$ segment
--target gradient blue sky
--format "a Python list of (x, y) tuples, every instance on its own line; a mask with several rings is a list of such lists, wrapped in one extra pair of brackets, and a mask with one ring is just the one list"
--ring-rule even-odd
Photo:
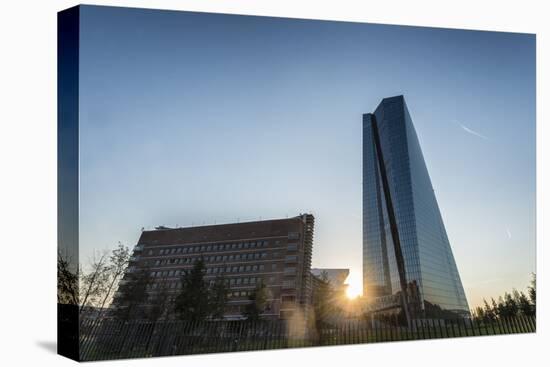
[(316, 216), (313, 267), (350, 267), (352, 284), (361, 287), (361, 129), (362, 114), (373, 111), (382, 98), (403, 93), (415, 125), (471, 308), (485, 297), (497, 296), (513, 288), (524, 289), (535, 266), (535, 35), (258, 17), (239, 16), (85, 6), (81, 15), (80, 100), (80, 260), (85, 263), (96, 250), (113, 248), (118, 240), (130, 246), (137, 242), (142, 227), (207, 224), (291, 216), (307, 211)]

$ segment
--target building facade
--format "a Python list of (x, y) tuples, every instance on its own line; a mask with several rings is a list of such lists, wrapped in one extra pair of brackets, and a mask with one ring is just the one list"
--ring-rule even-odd
[[(161, 290), (168, 290), (172, 302), (181, 288), (181, 278), (184, 273), (192, 268), (195, 262), (202, 258), (206, 267), (204, 277), (206, 284), (211, 284), (221, 276), (228, 286), (229, 292), (224, 318), (229, 319), (240, 319), (246, 305), (252, 302), (249, 298), (260, 282), (266, 286), (267, 294), (267, 306), (261, 317), (270, 318), (291, 318), (298, 312), (306, 313), (311, 302), (311, 275), (310, 271), (313, 241), (314, 217), (310, 214), (302, 214), (292, 218), (239, 223), (180, 228), (171, 228), (159, 227), (155, 230), (143, 231), (135, 248), (126, 275), (147, 269), (151, 280), (147, 288), (151, 300), (155, 299), (154, 295)], [(124, 276), (123, 283), (132, 277)], [(117, 303), (115, 298), (113, 303), (115, 307)]]
[(415, 129), (403, 96), (384, 98), (373, 113), (363, 114), (363, 279), (364, 295), (374, 310), (391, 309), (405, 299), (412, 317), (450, 317), (454, 315), (467, 315), (469, 310), (462, 284)]

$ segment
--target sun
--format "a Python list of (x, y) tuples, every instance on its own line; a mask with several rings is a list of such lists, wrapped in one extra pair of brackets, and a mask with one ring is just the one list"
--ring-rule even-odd
[(362, 294), (362, 288), (360, 278), (359, 278), (353, 275), (355, 274), (351, 274), (348, 278), (347, 283), (348, 286), (346, 292), (346, 296), (350, 299), (354, 299)]

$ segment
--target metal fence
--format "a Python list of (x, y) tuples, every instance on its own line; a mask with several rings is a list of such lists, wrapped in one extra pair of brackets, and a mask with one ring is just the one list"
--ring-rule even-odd
[(535, 317), (515, 317), (513, 318), (478, 322), (468, 319), (450, 321), (440, 320), (415, 320), (410, 328), (386, 322), (359, 320), (352, 320), (320, 328), (308, 328), (303, 324), (292, 324), (282, 320), (265, 320), (256, 322), (244, 321), (210, 321), (196, 322), (174, 321), (160, 321), (156, 322), (142, 321), (121, 322), (112, 320), (87, 320), (80, 324), (80, 359), (84, 361), (176, 355), (274, 349), (329, 345), (337, 345), (426, 339), (536, 332)]

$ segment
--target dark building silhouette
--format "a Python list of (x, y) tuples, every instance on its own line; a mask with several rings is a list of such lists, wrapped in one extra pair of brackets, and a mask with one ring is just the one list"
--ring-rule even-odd
[(449, 317), (469, 314), (468, 305), (419, 142), (403, 96), (384, 98), (373, 113), (363, 114), (363, 287), (372, 311), (402, 310), (404, 304), (411, 317)]
[[(222, 275), (229, 288), (228, 301), (224, 317), (228, 319), (240, 319), (246, 306), (250, 302), (249, 297), (256, 287), (262, 282), (267, 288), (267, 306), (261, 317), (268, 318), (290, 318), (299, 313), (305, 316), (311, 301), (311, 275), (310, 271), (313, 241), (314, 217), (309, 213), (290, 218), (239, 223), (180, 228), (159, 227), (155, 230), (143, 231), (135, 248), (126, 274), (122, 282), (122, 286), (132, 278), (128, 275), (146, 269), (151, 279), (148, 289), (151, 301), (155, 299), (155, 294), (161, 290), (168, 290), (172, 302), (181, 288), (181, 277), (186, 270), (190, 270), (198, 259), (202, 259), (206, 266), (204, 281), (211, 284), (218, 276)], [(112, 306), (118, 308), (116, 296)]]

